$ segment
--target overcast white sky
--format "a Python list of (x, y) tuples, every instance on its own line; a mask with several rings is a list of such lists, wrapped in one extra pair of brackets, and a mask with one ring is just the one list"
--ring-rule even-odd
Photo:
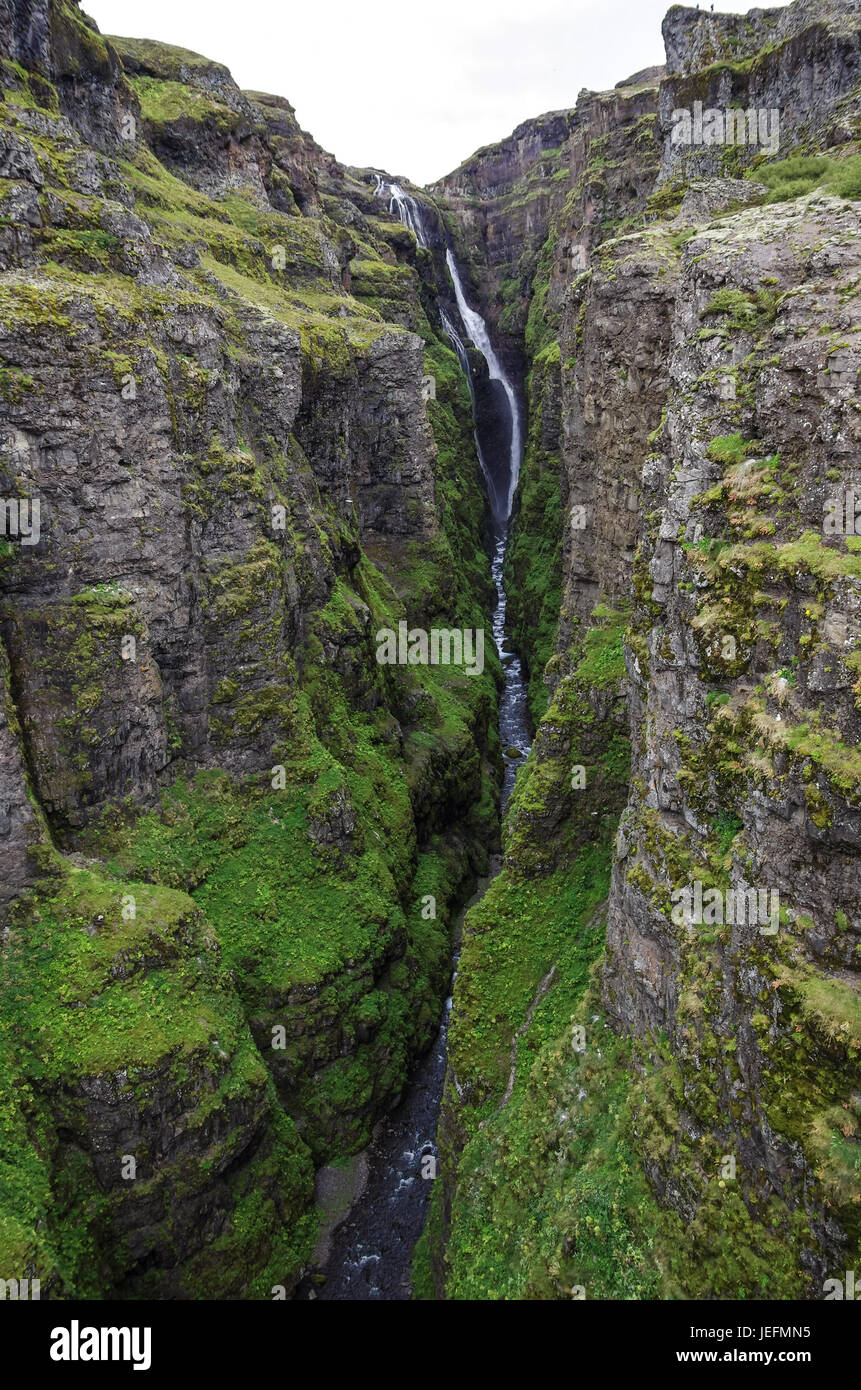
[[(574, 105), (580, 88), (608, 88), (641, 68), (664, 61), (660, 25), (669, 0), (430, 0), (422, 4), (397, 0), (164, 0), (82, 0), (103, 33), (153, 38), (194, 50), (227, 65), (240, 86), (286, 96), (295, 107), (300, 124), (343, 162), (358, 166), (373, 165), (423, 185), (449, 172), (479, 147), (507, 136), (524, 118)], [(717, 10), (744, 12), (752, 5), (720, 3)]]

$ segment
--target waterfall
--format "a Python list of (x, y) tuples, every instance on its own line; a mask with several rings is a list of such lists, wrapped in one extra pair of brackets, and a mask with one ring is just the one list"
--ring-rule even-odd
[[(451, 245), (446, 248), (446, 262), (453, 284), (458, 310), (468, 338), (486, 360), (490, 380), (501, 383), (507, 404), (511, 423), (507, 489), (502, 496), (486, 463), (477, 430), (476, 441), (480, 464), (487, 486), (494, 518), (505, 529), (510, 515), (519, 475), (522, 447), (522, 428), (516, 393), (497, 356), (482, 316), (468, 305)], [(420, 247), (427, 248), (429, 244), (420, 203), (397, 184), (376, 173), (375, 196), (388, 199), (389, 210), (413, 232)], [(442, 325), (454, 348), (468, 381), (475, 418), (476, 398), (468, 357), (463, 342), (445, 311), (442, 307), (440, 313)]]
[[(465, 345), (444, 308), (440, 305), (440, 318), (442, 326), (457, 356), (468, 385), (472, 406), (473, 418), (475, 422), (477, 408), (474, 384)], [(499, 499), (491, 473), (487, 466), (478, 430), (474, 428), (474, 435), (477, 454), (494, 515), (499, 511)]]
[(389, 211), (394, 213), (414, 234), (420, 247), (427, 248), (428, 243), (424, 230), (422, 211), (417, 201), (403, 190), (397, 183), (385, 181), (378, 173), (376, 177), (375, 195), (383, 199), (388, 192), (389, 204)]
[(503, 519), (506, 523), (510, 515), (519, 474), (522, 444), (520, 414), (515, 391), (499, 361), (490, 339), (484, 318), (467, 303), (457, 265), (450, 246), (446, 252), (446, 261), (453, 284), (457, 303), (461, 318), (470, 340), (482, 355), (487, 363), (490, 379), (501, 383), (507, 400), (511, 422), (511, 436), (507, 494)]

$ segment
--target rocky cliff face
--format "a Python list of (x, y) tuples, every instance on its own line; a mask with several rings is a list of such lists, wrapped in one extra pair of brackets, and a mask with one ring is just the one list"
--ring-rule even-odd
[[(287, 101), (239, 91), (224, 67), (154, 42), (104, 39), (69, 0), (16, 3), (0, 10), (0, 494), (40, 523), (29, 539), (7, 526), (0, 547), (0, 845), (2, 929), (0, 1275), (42, 1278), (43, 1296), (265, 1297), (296, 1284), (313, 1242), (313, 1163), (355, 1151), (402, 1089), (410, 1060), (431, 1038), (446, 975), (450, 916), (494, 846), (497, 762), (493, 657), (479, 678), (455, 669), (379, 666), (374, 633), (399, 623), (480, 626), (491, 583), (482, 544), (486, 519), (466, 386), (447, 341), (425, 311), (434, 301), (413, 240), (373, 196), (373, 180), (342, 167), (300, 130)], [(425, 374), (436, 376), (436, 399), (422, 399)]]
[[(606, 111), (612, 180), (595, 164), (560, 203), (531, 283), (525, 335), (530, 429), (509, 571), (516, 590), (513, 611), (532, 661), (536, 743), (510, 805), (503, 872), (468, 919), (455, 997), (443, 1130), (447, 1170), (431, 1227), (430, 1252), (437, 1290), (454, 1297), (823, 1297), (823, 1282), (858, 1260), (859, 1083), (857, 766), (858, 541), (850, 529), (823, 527), (828, 502), (856, 488), (858, 165), (855, 124), (859, 7), (802, 3), (745, 17), (672, 9), (664, 24), (668, 66), (629, 98), (581, 97), (577, 112)], [(671, 110), (694, 101), (781, 107), (786, 150), (710, 150), (706, 162), (685, 161), (671, 143)], [(695, 912), (696, 893), (726, 905), (751, 888), (766, 895), (764, 920)], [(649, 140), (619, 120), (648, 101)], [(596, 218), (588, 188), (601, 178), (603, 204)], [(467, 241), (476, 222), (453, 203)], [(505, 274), (496, 268), (473, 276), (479, 286)], [(571, 267), (571, 246), (588, 249)]]
[[(772, 158), (792, 152), (818, 153), (856, 141), (861, 127), (861, 56), (858, 45), (859, 6), (856, 0), (804, 0), (779, 9), (750, 11), (748, 15), (715, 15), (678, 6), (669, 11), (662, 26), (667, 56), (667, 76), (661, 87), (660, 117), (665, 141), (661, 180), (671, 182), (732, 174), (750, 164), (766, 145)], [(728, 114), (756, 112), (756, 135), (746, 121), (745, 138), (736, 143), (718, 141), (680, 142), (672, 139), (673, 111), (692, 110), (698, 100), (704, 108)]]
[(575, 122), (575, 111), (551, 113), (520, 125), (506, 142), (479, 151), (456, 171), (432, 187), (431, 191), (450, 211), (458, 254), (489, 317), (494, 341), (516, 362), (522, 349), (523, 311), (535, 270), (535, 261), (545, 240), (551, 216), (564, 200), (569, 143)]

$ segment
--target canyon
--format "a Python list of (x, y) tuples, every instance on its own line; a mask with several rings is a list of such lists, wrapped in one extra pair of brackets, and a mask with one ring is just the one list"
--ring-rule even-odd
[[(844, 521), (860, 489), (858, 375), (861, 368), (861, 0), (806, 0), (738, 16), (673, 6), (663, 23), (666, 62), (527, 122), (432, 186), (340, 163), (300, 127), (286, 98), (241, 90), (219, 62), (151, 40), (105, 37), (72, 0), (2, 0), (0, 26), (0, 494), (39, 525), (5, 529), (0, 551), (0, 1280), (38, 1281), (43, 1299), (415, 1298), (420, 1300), (819, 1299), (861, 1259), (861, 757), (861, 541)], [(684, 141), (678, 111), (779, 112), (779, 144)], [(397, 659), (397, 634), (423, 635), (482, 637), (482, 662)], [(698, 888), (702, 902), (768, 900), (770, 919), (675, 912)]]

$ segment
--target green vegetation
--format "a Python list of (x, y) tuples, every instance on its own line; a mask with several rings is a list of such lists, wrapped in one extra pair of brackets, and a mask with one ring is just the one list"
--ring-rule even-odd
[(209, 93), (179, 82), (150, 77), (144, 75), (131, 78), (131, 84), (139, 101), (144, 119), (158, 125), (171, 123), (181, 119), (196, 120), (208, 119), (226, 134), (238, 127), (243, 119), (241, 115), (213, 99)]
[(752, 453), (757, 451), (758, 441), (749, 442), (743, 440), (741, 434), (737, 433), (732, 435), (714, 438), (708, 447), (707, 455), (714, 462), (730, 467), (741, 464)]
[(603, 943), (603, 918), (596, 910), (609, 891), (610, 845), (590, 846), (573, 862), (547, 879), (518, 881), (512, 874), (495, 878), (481, 902), (467, 915), (460, 969), (465, 975), (450, 1033), (450, 1061), (462, 1085), (469, 1079), (472, 1109), (468, 1119), (471, 1130), (493, 1113), (509, 1080), (513, 1035), (523, 1022), (544, 976), (555, 964), (558, 980), (541, 1001), (518, 1048), (518, 1089), (528, 1090), (529, 1063), (544, 1042), (555, 1038), (585, 988), (590, 968)]
[(774, 323), (779, 304), (779, 296), (769, 288), (758, 290), (755, 294), (730, 288), (719, 289), (701, 313), (702, 318), (713, 316), (726, 316), (725, 330), (760, 335)]
[(576, 674), (579, 681), (590, 687), (601, 688), (614, 685), (625, 676), (625, 667), (623, 642), (627, 616), (623, 610), (616, 610), (605, 604), (599, 604), (592, 615), (599, 623), (587, 629), (584, 639), (583, 655), (578, 665)]
[(745, 176), (767, 185), (769, 189), (767, 203), (784, 202), (807, 194), (816, 189), (831, 195), (851, 200), (861, 199), (861, 155), (856, 154), (842, 159), (835, 159), (825, 155), (807, 156), (798, 154), (783, 160), (758, 166), (755, 170), (748, 172)]
[[(251, 1168), (231, 1179), (225, 1199), (233, 1214), (233, 1234), (224, 1238), (223, 1249), (242, 1262), (230, 1268), (205, 1252), (182, 1270), (183, 1286), (194, 1296), (224, 1297), (241, 1284), (246, 1267), (259, 1297), (274, 1277), (286, 1277), (309, 1253), (314, 1223), (306, 1214), (313, 1176), (307, 1150), (286, 1115), (277, 1115), (273, 1092), (210, 928), (185, 894), (147, 884), (111, 880), (93, 872), (71, 869), (14, 920), (0, 968), (4, 1006), (0, 1031), (0, 1051), (15, 1058), (0, 1103), (0, 1208), (0, 1267), (9, 1271), (23, 1252), (55, 1296), (93, 1297), (122, 1278), (130, 1261), (119, 1219), (128, 1220), (128, 1202), (140, 1202), (159, 1226), (159, 1240), (169, 1247), (186, 1207), (193, 1210), (213, 1164), (223, 1167), (248, 1139), (237, 1118), (249, 1104), (262, 1114), (272, 1110), (271, 1133)], [(167, 1164), (157, 1158), (158, 1131), (147, 1109), (154, 1084), (187, 1097), (182, 1140)], [(99, 1159), (102, 1182), (85, 1156), (92, 1108), (101, 1092), (122, 1108), (116, 1116), (106, 1106)], [(140, 1169), (132, 1190), (121, 1179), (123, 1156), (131, 1151)], [(164, 1294), (164, 1277), (154, 1271), (141, 1286), (157, 1296)], [(294, 1218), (288, 1226), (274, 1217), (277, 1210)]]

